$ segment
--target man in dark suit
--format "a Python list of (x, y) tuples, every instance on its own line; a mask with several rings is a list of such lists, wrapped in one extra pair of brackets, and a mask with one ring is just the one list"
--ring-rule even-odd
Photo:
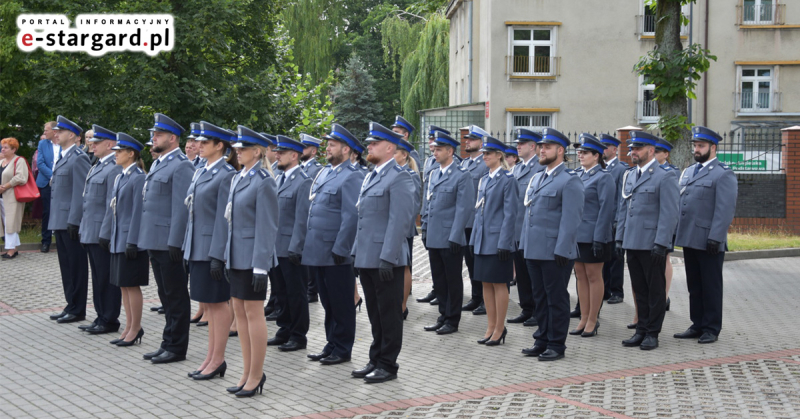
[[(624, 278), (624, 260), (617, 257), (615, 252), (611, 260), (604, 263), (603, 272), (604, 285), (605, 293), (604, 298), (606, 298), (609, 304), (617, 304), (623, 302), (624, 296), (623, 286)], [(622, 185), (623, 174), (631, 167), (626, 162), (619, 160), (617, 153), (620, 141), (611, 135), (606, 134), (602, 134), (601, 141), (607, 147), (604, 152), (603, 157), (606, 163), (606, 170), (610, 172), (615, 181), (616, 189), (615, 202), (619, 202)], [(614, 233), (616, 230), (616, 223), (615, 221)]]
[(51, 189), (50, 182), (53, 174), (53, 170), (57, 157), (57, 152), (60, 153), (60, 148), (55, 140), (55, 132), (53, 129), (56, 125), (56, 121), (51, 121), (44, 124), (44, 139), (39, 141), (36, 163), (38, 170), (36, 181), (37, 186), (39, 190), (42, 204), (41, 247), (41, 253), (48, 253), (52, 240), (52, 232), (49, 226), (49, 222), (51, 202)]

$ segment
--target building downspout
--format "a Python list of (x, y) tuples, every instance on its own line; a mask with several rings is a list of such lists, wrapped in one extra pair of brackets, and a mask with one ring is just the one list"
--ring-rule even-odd
[(473, 5), (474, 1), (469, 1), (468, 14), (468, 38), (469, 46), (468, 59), (469, 63), (468, 70), (468, 88), (467, 103), (473, 103), (472, 91), (473, 89)]
[[(708, 89), (708, 81), (709, 73), (705, 72), (703, 79), (703, 126), (707, 126), (708, 122), (707, 119), (708, 101), (708, 97), (707, 93)], [(710, 0), (706, 0), (705, 5), (705, 26), (704, 31), (705, 43), (704, 48), (708, 50), (709, 48), (709, 6)]]
[[(689, 21), (690, 19), (689, 28), (689, 41), (688, 43), (691, 47), (693, 40), (693, 27), (694, 23), (693, 16), (693, 2), (689, 3), (690, 8), (690, 12)], [(693, 119), (692, 110), (693, 106), (693, 102), (690, 97), (688, 100), (688, 123), (691, 124)]]

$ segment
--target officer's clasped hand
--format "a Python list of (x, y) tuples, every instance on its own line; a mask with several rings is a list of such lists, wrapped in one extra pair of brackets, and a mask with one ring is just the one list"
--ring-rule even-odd
[(595, 258), (601, 259), (604, 255), (604, 247), (602, 243), (598, 242), (593, 242), (592, 247), (592, 252)]
[(379, 266), (379, 272), (380, 280), (385, 282), (393, 279), (393, 270), (394, 266), (388, 262), (381, 260)]
[(135, 259), (138, 255), (138, 246), (134, 244), (127, 244), (125, 252), (126, 258), (126, 259), (131, 260)]
[(504, 249), (498, 249), (498, 253), (497, 254), (500, 261), (508, 261), (510, 258), (510, 254), (511, 254), (510, 250)]
[(624, 254), (623, 243), (622, 241), (616, 241), (615, 244), (615, 255), (618, 259), (622, 259), (624, 258)]
[(102, 238), (99, 238), (98, 241), (99, 246), (103, 249), (107, 251), (109, 251), (110, 247), (110, 240)]
[(71, 224), (67, 224), (67, 232), (71, 240), (78, 241), (79, 239), (79, 226), (78, 226)]
[(289, 252), (288, 255), (288, 260), (293, 264), (297, 266), (299, 266), (300, 265), (302, 260), (302, 256), (299, 254), (293, 252)]
[(666, 259), (666, 247), (656, 244), (655, 244), (652, 251), (651, 252), (651, 259), (655, 262), (656, 262), (660, 263), (665, 261)]
[(339, 255), (332, 253), (333, 259), (335, 265), (340, 265), (344, 263), (347, 257)]
[(717, 255), (720, 251), (720, 247), (721, 243), (717, 241), (709, 239), (707, 241), (707, 252), (713, 255)]
[(224, 277), (224, 268), (225, 264), (222, 260), (211, 258), (210, 265), (210, 274), (212, 278), (216, 281), (221, 281)]
[(183, 256), (183, 253), (181, 249), (177, 247), (170, 246), (168, 247), (169, 251), (169, 256), (170, 260), (174, 263), (177, 263), (181, 261)]
[(459, 254), (461, 251), (462, 246), (460, 244), (450, 241), (449, 244), (450, 249), (451, 253), (455, 254)]
[(265, 290), (267, 286), (267, 281), (268, 277), (267, 274), (254, 274), (252, 282), (253, 288), (255, 292), (260, 292)]
[(566, 266), (569, 264), (569, 259), (566, 257), (561, 256), (559, 255), (555, 255), (555, 259), (557, 266), (561, 267), (565, 267)]

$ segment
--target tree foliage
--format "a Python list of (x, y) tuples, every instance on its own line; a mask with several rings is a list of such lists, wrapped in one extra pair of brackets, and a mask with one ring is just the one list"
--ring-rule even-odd
[(381, 112), (381, 105), (378, 103), (374, 86), (374, 78), (370, 75), (361, 59), (356, 55), (352, 55), (343, 74), (339, 83), (333, 90), (334, 102), (334, 112), (338, 122), (346, 128), (358, 138), (362, 139), (366, 137), (369, 122), (374, 121)]

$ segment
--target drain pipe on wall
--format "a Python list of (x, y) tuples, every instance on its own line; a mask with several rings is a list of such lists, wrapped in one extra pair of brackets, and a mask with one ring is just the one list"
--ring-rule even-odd
[[(690, 12), (689, 21), (690, 19), (689, 28), (689, 40), (688, 44), (691, 46), (693, 41), (693, 28), (694, 24), (693, 13), (693, 2), (689, 3), (690, 8)], [(691, 124), (693, 119), (692, 110), (693, 106), (693, 102), (690, 97), (688, 100), (688, 123)]]
[(468, 37), (469, 47), (468, 58), (469, 62), (468, 73), (468, 88), (467, 103), (473, 103), (472, 93), (473, 89), (473, 21), (473, 1), (469, 1), (468, 14)]
[[(703, 81), (703, 126), (707, 126), (708, 122), (707, 120), (708, 100), (708, 81), (709, 73), (708, 71), (704, 74)], [(709, 8), (710, 0), (706, 0), (705, 5), (705, 26), (704, 31), (705, 43), (704, 48), (708, 50), (709, 48)]]

